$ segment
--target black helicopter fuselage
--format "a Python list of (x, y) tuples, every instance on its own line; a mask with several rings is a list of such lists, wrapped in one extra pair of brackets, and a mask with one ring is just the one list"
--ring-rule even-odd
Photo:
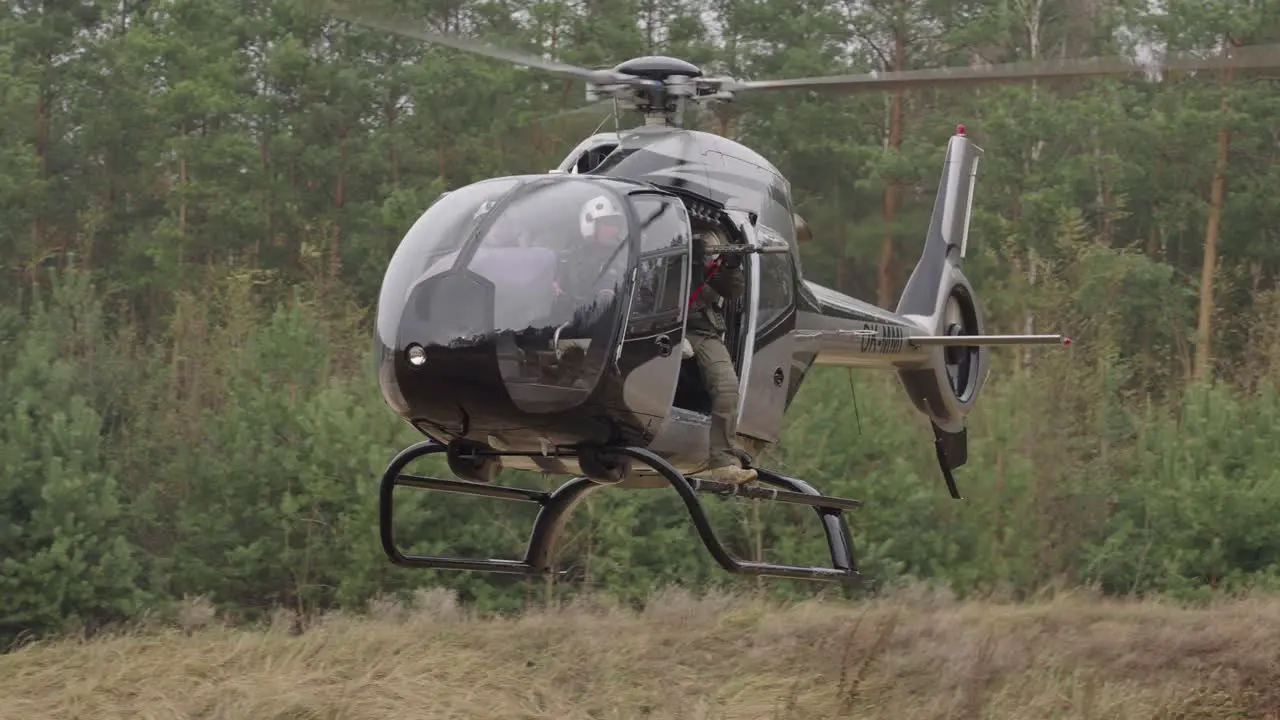
[[(362, 23), (587, 83), (587, 97), (644, 114), (645, 127), (587, 138), (552, 173), (489, 179), (444, 194), (411, 227), (388, 266), (378, 304), (376, 340), (381, 391), (392, 408), (429, 438), (393, 456), (379, 482), (379, 535), (386, 555), (398, 566), (566, 577), (555, 569), (556, 544), (576, 503), (605, 484), (673, 487), (710, 555), (729, 572), (749, 575), (848, 581), (859, 577), (844, 511), (859, 507), (859, 501), (825, 496), (807, 483), (752, 463), (754, 481), (739, 486), (699, 475), (709, 453), (710, 403), (685, 338), (690, 291), (705, 280), (702, 254), (743, 258), (747, 293), (724, 306), (727, 348), (739, 376), (738, 437), (751, 454), (777, 441), (784, 415), (811, 365), (824, 364), (894, 370), (913, 404), (932, 424), (936, 457), (952, 498), (962, 498), (951, 471), (967, 461), (965, 422), (986, 382), (990, 345), (1069, 344), (1064, 336), (985, 335), (981, 308), (963, 269), (979, 151), (959, 128), (948, 144), (932, 216), (919, 258), (893, 312), (803, 280), (789, 182), (770, 162), (746, 146), (719, 136), (674, 127), (689, 103), (727, 102), (744, 93), (829, 90), (856, 91), (1150, 72), (1125, 58), (931, 70), (751, 81), (709, 76), (688, 61), (664, 56), (633, 57), (611, 69), (588, 69), (447, 34), (409, 29), (413, 22)], [(396, 486), (535, 504), (539, 510), (522, 559), (406, 554), (397, 547), (393, 523)], [(699, 499), (700, 492), (810, 506), (821, 518), (831, 557), (831, 567), (795, 566), (737, 559), (717, 537)], [(503, 466), (574, 476), (550, 492), (493, 483)], [(1217, 67), (1274, 67), (1275, 47), (1256, 46), (1222, 56)], [(402, 473), (409, 462), (442, 452), (458, 480)], [(1216, 63), (1184, 59), (1176, 64), (1190, 70)]]
[[(981, 320), (972, 290), (960, 271), (976, 151), (962, 136), (952, 142), (926, 249), (895, 313), (803, 280), (789, 182), (769, 161), (741, 144), (717, 135), (662, 126), (651, 126), (586, 138), (552, 173), (488, 179), (444, 194), (410, 228), (388, 267), (378, 304), (381, 391), (392, 408), (424, 434), (444, 444), (458, 438), (513, 455), (503, 458), (504, 466), (559, 474), (582, 474), (583, 467), (567, 449), (599, 445), (645, 447), (684, 472), (695, 472), (707, 459), (710, 406), (695, 361), (682, 355), (688, 298), (702, 278), (697, 245), (742, 244), (785, 251), (744, 255), (748, 289), (745, 298), (724, 309), (729, 327), (725, 339), (739, 375), (739, 434), (752, 453), (778, 440), (785, 413), (809, 368), (815, 363), (896, 369), (915, 403), (941, 431), (957, 432), (986, 374), (986, 348), (951, 348), (913, 344), (913, 337), (981, 333)], [(598, 206), (618, 209), (626, 219), (619, 234), (604, 240), (587, 233), (583, 212)]]
[[(893, 312), (803, 280), (789, 181), (762, 155), (730, 139), (675, 127), (688, 103), (725, 102), (744, 92), (919, 86), (928, 72), (755, 81), (708, 76), (688, 61), (664, 56), (635, 57), (609, 70), (576, 67), (454, 36), (408, 30), (403, 23), (377, 23), (389, 30), (586, 82), (588, 98), (644, 114), (645, 127), (588, 137), (551, 173), (488, 179), (443, 195), (414, 222), (390, 261), (379, 297), (376, 334), (380, 386), (386, 402), (427, 437), (393, 456), (379, 485), (379, 526), (383, 550), (397, 566), (539, 575), (555, 574), (555, 548), (575, 504), (604, 484), (674, 488), (707, 550), (725, 570), (739, 574), (846, 581), (859, 577), (844, 511), (859, 507), (859, 501), (825, 496), (807, 483), (752, 463), (752, 481), (740, 486), (700, 475), (709, 453), (711, 403), (685, 335), (691, 296), (707, 279), (703, 255), (742, 259), (747, 293), (722, 306), (727, 327), (724, 339), (738, 377), (738, 438), (752, 455), (778, 440), (784, 415), (813, 364), (894, 370), (915, 407), (932, 422), (936, 456), (952, 497), (961, 497), (950, 471), (967, 459), (965, 420), (986, 381), (989, 345), (1060, 342), (1061, 336), (984, 336), (981, 308), (962, 269), (979, 151), (959, 129), (947, 145), (942, 177), (921, 255)], [(393, 523), (396, 486), (530, 503), (540, 507), (522, 559), (407, 555), (397, 547)], [(831, 567), (792, 566), (735, 558), (715, 535), (698, 494), (730, 494), (812, 507), (821, 519), (831, 555)], [(574, 476), (550, 492), (493, 483), (502, 466)], [(442, 452), (457, 480), (402, 473), (409, 462)], [(1042, 75), (1005, 67), (986, 80)], [(936, 71), (953, 80), (974, 81), (948, 69)]]

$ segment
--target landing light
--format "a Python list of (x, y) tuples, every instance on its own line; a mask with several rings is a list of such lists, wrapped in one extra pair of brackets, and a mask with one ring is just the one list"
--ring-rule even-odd
[(426, 359), (425, 355), (425, 351), (420, 345), (412, 344), (406, 350), (407, 358), (410, 364), (416, 367), (420, 367), (424, 364)]

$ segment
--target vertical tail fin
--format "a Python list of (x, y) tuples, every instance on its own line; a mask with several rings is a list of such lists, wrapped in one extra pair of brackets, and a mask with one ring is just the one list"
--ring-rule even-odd
[(915, 339), (918, 344), (933, 348), (927, 363), (920, 367), (899, 370), (899, 376), (914, 405), (931, 420), (938, 460), (952, 497), (960, 498), (951, 470), (965, 464), (967, 457), (966, 417), (975, 404), (989, 373), (989, 345), (1057, 343), (1070, 343), (1061, 336), (987, 336), (970, 346), (962, 337), (984, 335), (984, 318), (977, 297), (962, 268), (967, 246), (977, 169), (983, 151), (968, 140), (961, 125), (949, 142), (931, 220), (920, 258), (901, 295), (896, 312), (917, 325), (929, 336)]
[[(983, 151), (968, 140), (962, 125), (949, 141), (933, 211), (922, 253), (901, 295), (896, 312), (919, 324), (926, 333), (937, 336), (982, 335), (984, 322), (976, 294), (962, 270), (967, 244), (977, 167)], [(989, 348), (984, 346), (938, 345), (928, 366), (899, 372), (900, 379), (916, 407), (930, 419), (935, 439), (935, 451), (951, 496), (961, 498), (951, 471), (967, 462), (967, 438), (965, 419), (984, 385), (989, 366)]]
[[(919, 325), (926, 334), (936, 336), (980, 335), (983, 331), (983, 318), (976, 294), (961, 269), (966, 248), (977, 165), (983, 151), (968, 141), (962, 125), (949, 142), (931, 221), (920, 258), (902, 293), (896, 312)], [(965, 417), (975, 402), (987, 375), (989, 348), (959, 345), (937, 345), (930, 363), (923, 367), (899, 371), (905, 388), (918, 409), (930, 418), (936, 430), (948, 433), (961, 433)]]
[(943, 290), (942, 280), (947, 273), (948, 265), (961, 266), (967, 250), (967, 243), (977, 169), (983, 151), (967, 139), (963, 125), (959, 126), (956, 134), (950, 138), (930, 224), (920, 258), (905, 286), (896, 309), (896, 313), (930, 318), (942, 307), (938, 296)]

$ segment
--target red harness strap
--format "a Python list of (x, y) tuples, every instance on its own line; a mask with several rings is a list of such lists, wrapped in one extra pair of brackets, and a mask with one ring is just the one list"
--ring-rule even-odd
[(711, 262), (709, 270), (706, 276), (702, 282), (693, 292), (688, 302), (688, 307), (691, 307), (702, 290), (720, 268), (722, 259), (718, 257)]

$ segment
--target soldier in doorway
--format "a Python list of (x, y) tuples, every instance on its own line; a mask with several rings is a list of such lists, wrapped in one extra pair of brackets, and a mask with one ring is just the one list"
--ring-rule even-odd
[(737, 441), (736, 429), (739, 397), (736, 371), (724, 340), (726, 329), (724, 310), (726, 304), (742, 297), (745, 290), (745, 276), (742, 266), (742, 256), (734, 253), (708, 258), (704, 247), (710, 243), (719, 244), (724, 241), (714, 233), (694, 235), (694, 288), (688, 316), (687, 337), (697, 360), (705, 388), (711, 399), (710, 456), (705, 470), (693, 475), (716, 481), (743, 484), (756, 479), (757, 471), (743, 466), (751, 462)]

